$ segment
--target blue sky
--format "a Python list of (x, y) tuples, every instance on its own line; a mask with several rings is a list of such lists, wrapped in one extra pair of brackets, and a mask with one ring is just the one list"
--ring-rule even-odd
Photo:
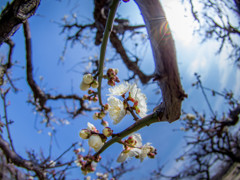
[[(61, 34), (61, 29), (58, 24), (65, 15), (72, 20), (72, 14), (75, 12), (82, 22), (88, 22), (92, 20), (93, 2), (88, 0), (76, 1), (71, 0), (62, 2), (51, 0), (42, 0), (36, 15), (29, 20), (31, 30), (32, 38), (34, 71), (35, 79), (41, 86), (52, 93), (57, 92), (65, 94), (70, 93), (72, 89), (79, 95), (83, 95), (79, 88), (83, 72), (77, 64), (83, 59), (86, 60), (91, 56), (99, 55), (99, 48), (84, 49), (81, 45), (75, 45), (72, 49), (68, 47), (63, 63), (59, 63), (59, 60), (62, 55), (65, 39), (65, 34)], [(227, 50), (220, 55), (215, 55), (217, 42), (210, 42), (200, 45), (201, 37), (193, 36), (192, 32), (195, 25), (189, 13), (184, 11), (184, 8), (178, 0), (164, 0), (163, 3), (173, 34), (176, 44), (180, 75), (182, 79), (182, 84), (189, 97), (183, 103), (183, 110), (190, 113), (192, 107), (202, 112), (209, 113), (204, 98), (200, 91), (190, 86), (195, 81), (194, 72), (199, 73), (202, 77), (203, 84), (208, 87), (221, 91), (225, 89), (232, 89), (238, 99), (239, 97), (240, 81), (240, 73), (231, 61), (226, 61), (227, 54)], [(40, 122), (43, 118), (32, 113), (33, 107), (25, 102), (30, 92), (30, 90), (25, 81), (25, 69), (21, 68), (25, 65), (25, 51), (24, 38), (22, 28), (20, 28), (13, 37), (15, 44), (13, 59), (18, 61), (19, 65), (13, 69), (12, 74), (13, 78), (23, 78), (15, 83), (21, 91), (16, 94), (12, 93), (8, 97), (11, 102), (8, 110), (10, 117), (15, 122), (11, 127), (14, 144), (18, 152), (25, 157), (25, 151), (31, 149), (36, 149), (37, 152), (40, 147), (47, 155), (50, 141), (48, 134), (51, 130), (43, 126)], [(171, 124), (163, 122), (140, 130), (144, 143), (151, 142), (153, 146), (157, 148), (158, 154), (155, 160), (149, 159), (140, 164), (134, 159), (129, 162), (139, 167), (134, 173), (127, 174), (123, 179), (145, 179), (148, 175), (159, 163), (164, 164), (168, 163), (172, 165), (173, 159), (178, 156), (181, 151), (180, 148), (184, 145), (183, 132), (172, 130), (181, 128), (180, 122), (178, 121)], [(74, 142), (82, 140), (78, 137), (79, 130), (86, 127), (88, 121), (96, 123), (91, 120), (92, 114), (87, 114), (70, 121), (70, 125), (60, 126), (55, 126), (57, 131), (56, 135), (57, 143), (54, 140), (53, 145), (59, 144), (53, 148), (54, 157), (56, 157)], [(133, 1), (129, 3), (120, 5), (118, 12), (124, 17), (129, 18), (133, 24), (143, 23), (141, 15)], [(149, 43), (144, 46), (144, 54), (141, 56), (143, 60), (141, 67), (143, 71), (149, 73), (154, 71), (154, 66)], [(103, 157), (114, 158), (121, 152), (123, 146), (116, 144), (103, 153)], [(209, 95), (214, 111), (221, 111), (226, 110), (223, 105), (224, 101), (220, 98), (213, 98)], [(156, 96), (151, 90), (157, 86), (154, 85), (147, 88), (143, 86), (143, 92), (145, 92), (149, 102), (156, 102)], [(129, 116), (124, 119), (119, 125), (112, 128), (116, 131), (121, 131), (133, 122)], [(117, 63), (111, 64), (114, 68), (119, 66), (120, 74), (124, 77), (128, 73), (119, 60)], [(8, 47), (4, 45), (0, 49), (0, 55), (5, 55), (8, 51)], [(71, 179), (79, 178), (81, 172), (78, 170), (72, 174)], [(69, 118), (60, 110), (56, 113), (65, 119)], [(111, 57), (114, 53), (109, 47), (107, 57)], [(90, 46), (94, 43), (86, 39), (85, 42)], [(62, 104), (57, 104), (55, 108), (61, 108)], [(4, 5), (6, 1), (1, 1), (0, 6)], [(149, 113), (153, 107), (149, 106)], [(37, 132), (42, 129), (41, 135)], [(43, 78), (42, 82), (40, 79), (41, 75)], [(75, 71), (70, 71), (74, 67)], [(97, 127), (100, 127), (97, 121)], [(106, 88), (103, 92), (107, 92)]]

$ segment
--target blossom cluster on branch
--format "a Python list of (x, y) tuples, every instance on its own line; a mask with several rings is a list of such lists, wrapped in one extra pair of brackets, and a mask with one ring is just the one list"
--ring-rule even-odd
[[(102, 105), (100, 112), (94, 113), (93, 118), (95, 120), (100, 119), (104, 127), (101, 134), (99, 131), (92, 123), (88, 122), (87, 124), (87, 128), (83, 129), (79, 132), (79, 136), (83, 139), (87, 139), (89, 147), (93, 148), (97, 152), (103, 147), (109, 137), (113, 138), (119, 135), (113, 133), (113, 130), (109, 127), (109, 123), (104, 119), (109, 112), (109, 116), (112, 120), (114, 125), (116, 125), (128, 114), (132, 115), (133, 119), (136, 121), (140, 118), (146, 117), (147, 113), (147, 109), (146, 96), (142, 93), (140, 88), (138, 88), (136, 84), (131, 84), (126, 81), (118, 85), (115, 85), (115, 82), (120, 82), (119, 78), (117, 77), (118, 69), (109, 68), (107, 71), (106, 75), (102, 76), (109, 82), (106, 83), (110, 86), (107, 100), (107, 104)], [(156, 149), (147, 142), (144, 146), (142, 143), (142, 139), (140, 134), (134, 133), (125, 140), (118, 140), (118, 143), (122, 144), (124, 149), (120, 154), (117, 160), (117, 162), (123, 163), (128, 157), (134, 157), (138, 158), (142, 161), (147, 157), (154, 158), (156, 154)], [(91, 155), (83, 156), (76, 153), (77, 157), (76, 164), (81, 167), (83, 174), (86, 174), (90, 172), (94, 172), (96, 168), (96, 164), (101, 158), (98, 154), (98, 156)], [(89, 74), (85, 74), (81, 83), (80, 89), (84, 90), (88, 90), (88, 95), (84, 95), (84, 99), (91, 100), (95, 102), (98, 101), (98, 92), (89, 89), (94, 81), (96, 81), (95, 76)], [(88, 88), (83, 88), (83, 86)]]

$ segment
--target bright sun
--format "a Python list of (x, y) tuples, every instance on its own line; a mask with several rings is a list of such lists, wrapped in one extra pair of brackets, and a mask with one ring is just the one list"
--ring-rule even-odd
[(166, 0), (162, 2), (165, 8), (166, 15), (169, 22), (172, 33), (173, 33), (174, 39), (181, 41), (184, 45), (189, 45), (191, 42), (193, 38), (193, 35), (192, 35), (194, 27), (193, 23), (193, 19), (191, 17), (190, 13), (184, 11), (184, 6), (180, 2), (175, 0), (173, 1)]

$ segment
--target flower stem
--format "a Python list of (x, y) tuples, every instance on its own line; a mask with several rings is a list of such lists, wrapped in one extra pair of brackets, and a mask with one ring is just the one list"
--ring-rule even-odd
[(103, 75), (103, 70), (104, 62), (106, 51), (106, 49), (108, 41), (113, 25), (113, 23), (115, 15), (119, 2), (119, 0), (113, 0), (111, 6), (110, 5), (110, 10), (106, 24), (104, 32), (103, 39), (101, 47), (100, 55), (99, 66), (98, 73), (99, 71), (98, 81), (99, 85), (98, 90), (99, 103), (102, 107), (103, 105), (101, 95), (101, 86)]

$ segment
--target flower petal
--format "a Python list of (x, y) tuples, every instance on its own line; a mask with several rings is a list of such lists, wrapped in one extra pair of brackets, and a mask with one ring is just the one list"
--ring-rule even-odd
[(128, 153), (124, 153), (122, 152), (119, 156), (117, 160), (117, 162), (121, 163), (125, 161), (128, 157)]

